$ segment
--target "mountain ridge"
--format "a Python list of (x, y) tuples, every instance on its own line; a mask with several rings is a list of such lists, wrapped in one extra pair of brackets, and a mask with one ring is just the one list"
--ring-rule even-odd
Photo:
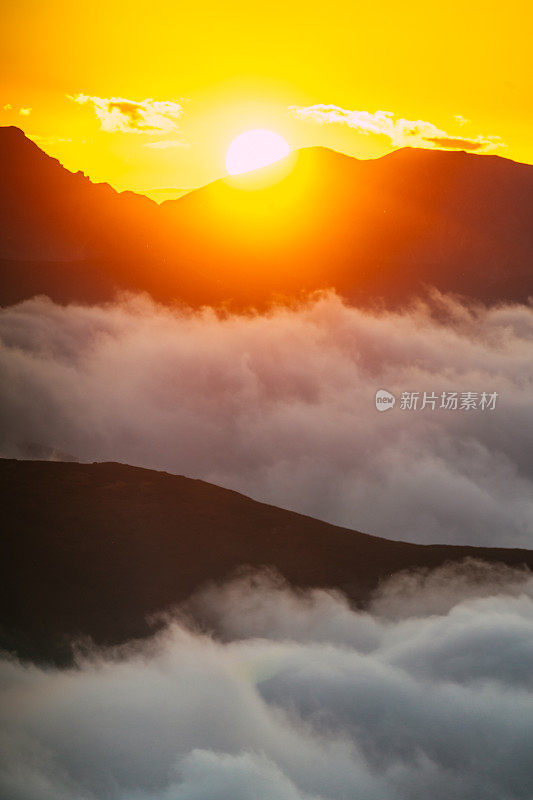
[[(533, 248), (533, 167), (494, 155), (480, 155), (456, 151), (403, 148), (376, 159), (360, 160), (327, 148), (309, 147), (295, 152), (292, 168), (279, 177), (279, 163), (235, 179), (223, 178), (161, 204), (133, 192), (117, 192), (107, 184), (93, 184), (82, 172), (70, 173), (16, 128), (0, 128), (0, 302), (7, 305), (37, 294), (46, 294), (59, 302), (109, 300), (121, 291), (145, 291), (161, 302), (262, 307), (277, 298), (333, 288), (349, 300), (364, 305), (381, 301), (394, 306), (425, 294), (430, 287), (483, 302), (526, 302), (533, 293), (530, 253)], [(60, 265), (71, 265), (68, 276)]]

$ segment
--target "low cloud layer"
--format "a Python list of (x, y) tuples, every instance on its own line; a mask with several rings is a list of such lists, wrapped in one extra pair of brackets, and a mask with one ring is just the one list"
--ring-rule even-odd
[(83, 105), (87, 104), (92, 106), (97, 117), (101, 124), (101, 129), (108, 132), (159, 133), (166, 133), (178, 130), (177, 122), (183, 114), (183, 107), (181, 103), (170, 101), (157, 101), (149, 98), (139, 102), (117, 97), (104, 98), (79, 94), (69, 99), (79, 104)]
[[(243, 492), (254, 498), (384, 537), (423, 542), (533, 547), (533, 380), (531, 369), (533, 310), (522, 305), (475, 311), (447, 298), (436, 299), (432, 313), (424, 305), (399, 313), (373, 313), (350, 307), (332, 294), (319, 296), (294, 309), (280, 308), (258, 315), (218, 315), (211, 310), (168, 309), (139, 296), (104, 306), (59, 306), (46, 299), (35, 299), (3, 310), (0, 316), (1, 411), (3, 439), (0, 454), (7, 457), (71, 457), (85, 461), (114, 460), (196, 477)], [(400, 407), (402, 392), (451, 392), (498, 393), (495, 410), (427, 408), (409, 411)], [(375, 408), (375, 392), (383, 388), (397, 396), (396, 407), (381, 414)]]
[[(308, 107), (294, 106), (289, 107), (289, 112), (298, 119), (321, 124), (344, 124), (358, 133), (366, 135), (370, 134), (387, 137), (392, 145), (396, 147), (407, 146), (470, 151), (475, 152), (491, 151), (503, 145), (499, 137), (492, 136), (458, 137), (447, 133), (428, 121), (397, 118), (392, 112), (382, 111), (371, 112), (345, 109), (338, 106), (325, 104), (316, 104)], [(464, 118), (458, 117), (459, 124), (466, 124)]]
[[(530, 575), (469, 564), (465, 570), (401, 577), (382, 589), (373, 608), (365, 613), (353, 611), (342, 597), (320, 591), (295, 595), (282, 585), (259, 577), (209, 593), (197, 601), (212, 609), (223, 637), (206, 635), (177, 619), (152, 641), (79, 657), (75, 669), (43, 669), (4, 658), (0, 662), (0, 794), (13, 800), (301, 800), (450, 800), (527, 800), (532, 791), (531, 724), (533, 717), (533, 584)], [(410, 602), (417, 599), (415, 615)]]

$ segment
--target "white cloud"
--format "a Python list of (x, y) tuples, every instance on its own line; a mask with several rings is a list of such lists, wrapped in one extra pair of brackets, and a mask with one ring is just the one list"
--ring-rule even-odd
[(295, 106), (289, 107), (289, 112), (298, 119), (321, 124), (340, 124), (345, 125), (364, 135), (386, 136), (395, 147), (410, 146), (443, 149), (457, 149), (484, 152), (504, 145), (498, 137), (490, 136), (478, 136), (471, 138), (453, 136), (427, 121), (398, 118), (391, 112), (379, 111), (372, 113), (365, 111), (347, 110), (335, 105), (318, 104), (307, 107)]
[(69, 99), (79, 104), (87, 104), (92, 105), (96, 115), (100, 121), (102, 130), (109, 132), (153, 133), (158, 132), (165, 133), (177, 130), (177, 122), (183, 114), (183, 104), (172, 101), (157, 101), (149, 98), (139, 102), (117, 97), (103, 98), (79, 94)]
[(449, 570), (439, 578), (447, 597), (447, 608), (427, 614), (424, 605), (424, 578), (419, 580), (419, 613), (402, 607), (401, 596), (391, 586), (394, 617), (375, 609), (357, 612), (341, 597), (318, 591), (295, 595), (286, 588), (259, 581), (254, 587), (236, 584), (203, 599), (218, 619), (219, 638), (193, 632), (182, 622), (174, 621), (153, 640), (79, 658), (75, 668), (60, 670), (24, 665), (5, 658), (0, 661), (0, 789), (3, 796), (20, 800), (291, 800), (450, 800), (526, 800), (533, 784), (530, 737), (533, 708), (533, 579), (508, 571), (494, 586), (488, 573), (463, 597), (468, 581)]
[[(278, 308), (264, 314), (219, 316), (214, 312), (160, 307), (141, 297), (101, 306), (61, 306), (41, 298), (3, 309), (0, 315), (0, 367), (3, 390), (0, 410), (4, 423), (3, 455), (24, 456), (24, 442), (33, 442), (89, 461), (114, 460), (199, 477), (268, 502), (381, 536), (414, 541), (533, 547), (533, 379), (531, 371), (533, 309), (520, 305), (476, 311), (444, 299), (434, 315), (422, 307), (400, 313), (373, 313), (348, 306), (333, 294), (315, 298), (294, 309)], [(500, 393), (495, 411), (402, 411), (398, 406), (384, 414), (375, 411), (375, 391), (383, 387), (399, 397), (402, 391), (495, 391)]]
[(7, 111), (13, 111), (18, 112), (19, 115), (25, 116), (29, 116), (32, 111), (32, 107), (18, 107), (18, 109), (10, 103), (7, 103), (2, 106), (2, 110)]

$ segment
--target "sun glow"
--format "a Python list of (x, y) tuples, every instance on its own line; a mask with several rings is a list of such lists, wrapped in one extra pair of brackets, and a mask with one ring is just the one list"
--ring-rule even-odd
[(228, 149), (225, 162), (227, 171), (230, 175), (236, 175), (254, 170), (276, 162), (287, 156), (290, 152), (290, 148), (285, 139), (275, 132), (264, 129), (254, 129), (242, 133), (233, 140)]

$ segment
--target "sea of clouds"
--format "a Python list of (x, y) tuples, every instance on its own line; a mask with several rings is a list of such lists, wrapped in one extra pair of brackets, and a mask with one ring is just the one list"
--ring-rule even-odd
[[(446, 296), (397, 312), (359, 310), (331, 293), (309, 298), (298, 306), (245, 315), (163, 307), (139, 295), (101, 306), (60, 306), (45, 298), (33, 299), (0, 311), (1, 419), (0, 456), (27, 457), (36, 452), (68, 454), (82, 461), (114, 460), (201, 478), (234, 489), (260, 500), (382, 536), (413, 541), (533, 547), (533, 308), (519, 305), (486, 309), (468, 307)], [(498, 392), (495, 410), (403, 410), (375, 411), (375, 392), (382, 387), (399, 397), (403, 391)]]
[[(428, 800), (527, 800), (533, 793), (533, 580), (530, 573), (471, 563), (426, 574), (399, 575), (384, 586), (366, 611), (353, 611), (341, 595), (318, 590), (295, 593), (271, 575), (251, 576), (221, 588), (207, 589), (151, 639), (108, 651), (85, 650), (68, 670), (24, 664), (5, 657), (0, 660), (0, 796), (14, 800)], [(192, 622), (191, 607), (204, 626)]]

